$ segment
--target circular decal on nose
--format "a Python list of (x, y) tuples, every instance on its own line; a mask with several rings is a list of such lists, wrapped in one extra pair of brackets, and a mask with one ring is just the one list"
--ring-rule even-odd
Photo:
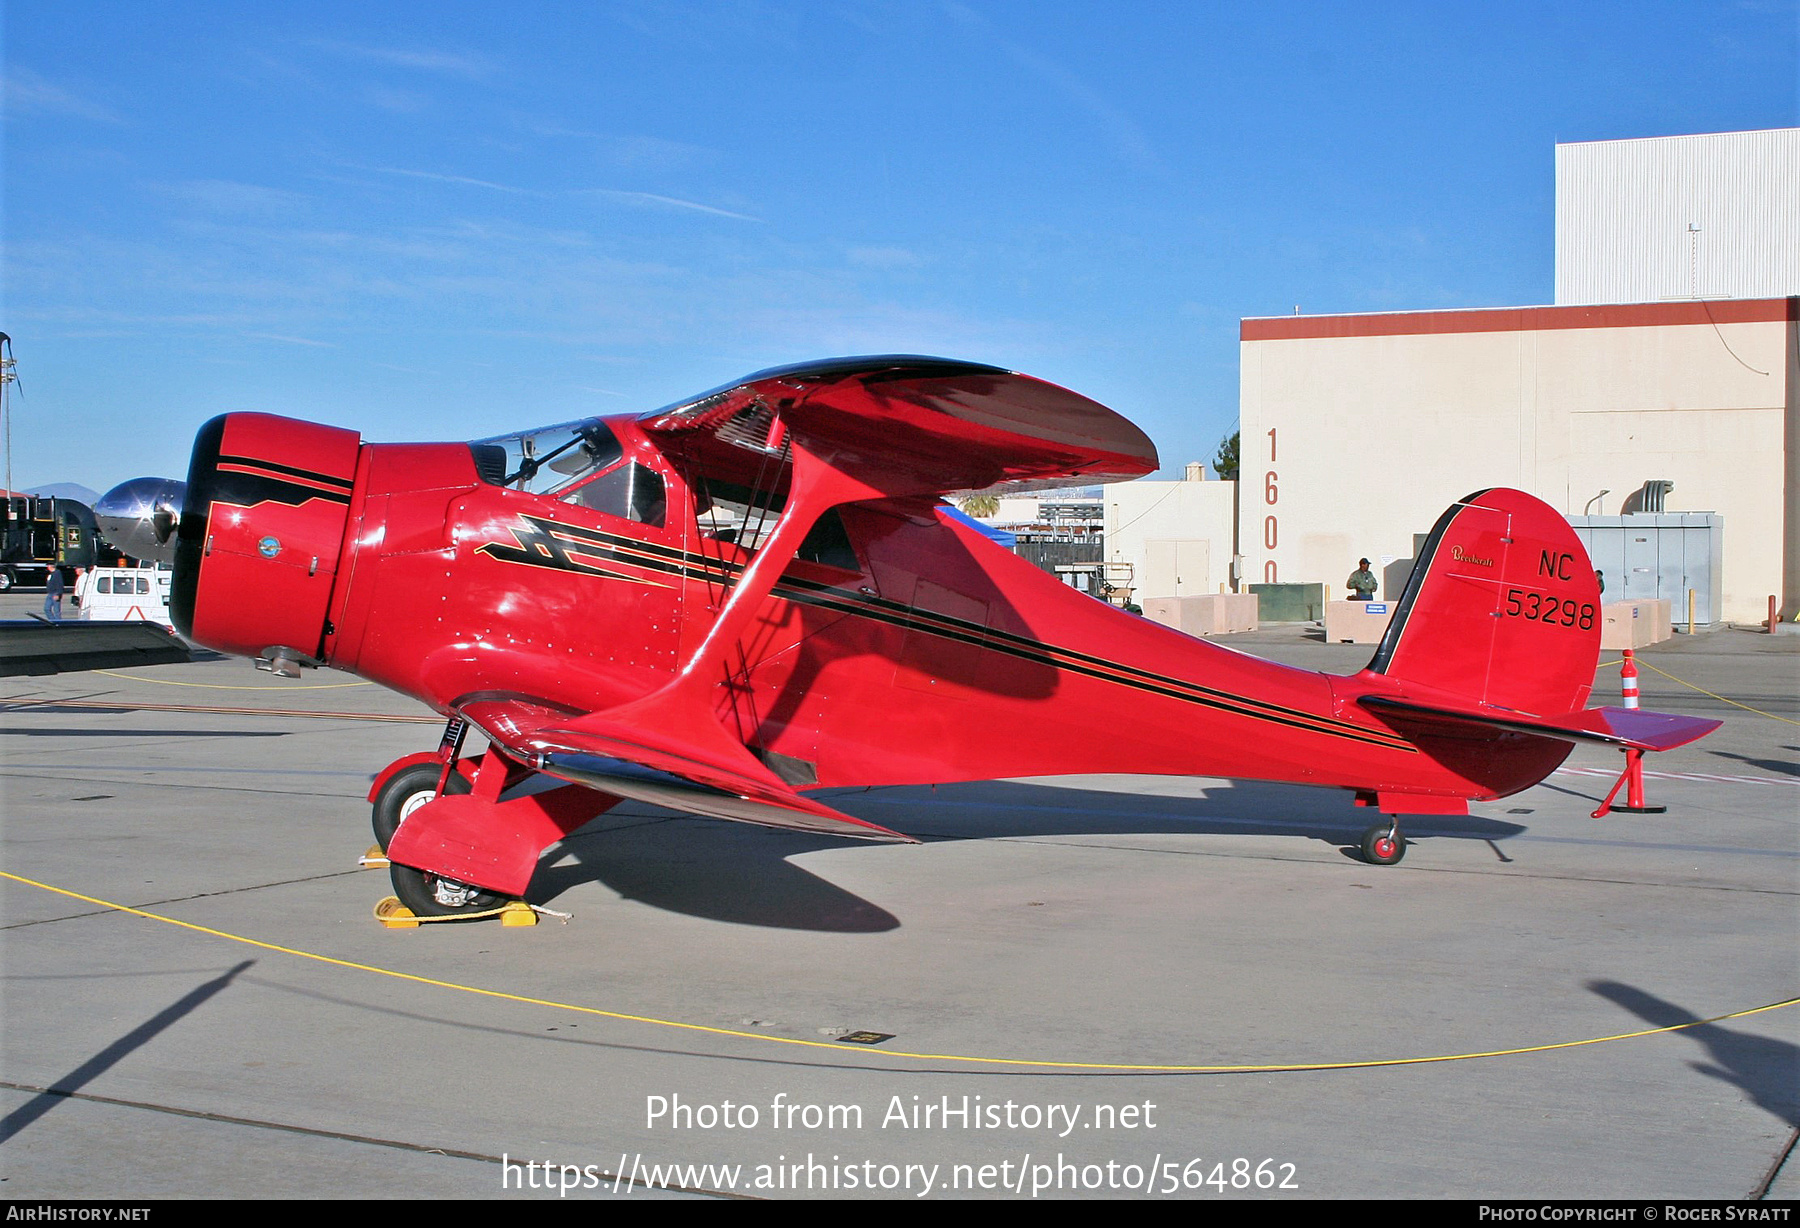
[(258, 546), (259, 553), (265, 558), (272, 559), (278, 555), (281, 549), (281, 544), (277, 539), (271, 536), (265, 536), (259, 541)]

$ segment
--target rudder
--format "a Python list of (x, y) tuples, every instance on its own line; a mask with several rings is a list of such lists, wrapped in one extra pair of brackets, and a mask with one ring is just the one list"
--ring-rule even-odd
[(1518, 490), (1495, 488), (1474, 493), (1445, 511), (1429, 535), (1384, 637), (1367, 671), (1460, 696), (1489, 707), (1545, 717), (1583, 709), (1590, 693), (1598, 655), (1602, 621), (1599, 586), (1589, 558), (1568, 521), (1543, 502)]

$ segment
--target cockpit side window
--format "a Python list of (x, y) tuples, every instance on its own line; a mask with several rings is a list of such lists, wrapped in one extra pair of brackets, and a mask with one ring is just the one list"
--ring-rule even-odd
[(703, 495), (696, 510), (700, 529), (703, 534), (753, 552), (774, 528), (785, 501), (784, 495), (706, 477), (702, 479), (699, 488)]
[[(761, 491), (709, 478), (701, 486), (704, 496), (696, 510), (702, 534), (755, 552), (772, 532), (787, 503), (783, 492)], [(827, 509), (816, 521), (795, 553), (798, 558), (855, 573), (863, 569), (837, 509)]]
[(622, 446), (613, 431), (602, 420), (592, 419), (476, 441), (471, 445), (481, 477), (492, 484), (535, 494), (549, 494), (563, 490), (617, 463), (623, 455)]
[(859, 572), (864, 570), (836, 508), (828, 509), (814, 524), (797, 552), (799, 558), (848, 571)]
[(566, 502), (657, 527), (665, 525), (666, 494), (664, 479), (653, 470), (632, 461), (611, 469), (564, 494), (562, 498)]

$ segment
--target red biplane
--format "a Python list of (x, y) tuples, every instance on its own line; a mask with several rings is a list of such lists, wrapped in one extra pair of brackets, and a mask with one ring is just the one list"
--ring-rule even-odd
[[(1601, 608), (1594, 573), (1569, 524), (1518, 490), (1482, 490), (1439, 519), (1372, 662), (1354, 677), (1309, 673), (1220, 648), (1095, 601), (988, 541), (944, 507), (951, 492), (1130, 479), (1158, 467), (1153, 444), (1122, 416), (1065, 389), (988, 365), (895, 355), (775, 368), (655, 413), (588, 420), (471, 443), (364, 444), (354, 431), (253, 413), (225, 414), (200, 430), (184, 494), (142, 480), (110, 493), (100, 510), (125, 550), (173, 549), (173, 620), (191, 639), (287, 675), (329, 664), (421, 699), (449, 720), (439, 747), (390, 763), (369, 793), (399, 898), (421, 915), (480, 910), (525, 891), (543, 849), (626, 797), (716, 818), (878, 840), (909, 839), (815, 799), (814, 789), (1083, 773), (1179, 774), (1271, 780), (1345, 789), (1382, 816), (1361, 841), (1367, 859), (1390, 864), (1404, 853), (1400, 816), (1454, 814), (1542, 781), (1581, 739), (1661, 750), (1709, 733), (1715, 721), (1586, 707), (1597, 658)], [(972, 736), (1069, 714), (1095, 734), (1078, 740)], [(486, 735), (485, 754), (460, 754), (469, 725)], [(539, 774), (561, 784), (520, 789)]]

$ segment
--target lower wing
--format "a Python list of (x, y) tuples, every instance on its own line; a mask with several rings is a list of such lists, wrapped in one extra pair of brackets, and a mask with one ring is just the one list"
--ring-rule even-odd
[(612, 794), (713, 818), (876, 841), (913, 842), (908, 836), (853, 817), (801, 795), (765, 768), (745, 746), (730, 739), (711, 714), (677, 712), (669, 705), (640, 702), (605, 712), (576, 716), (518, 698), (470, 698), (454, 708), (510, 756), (546, 774)]

